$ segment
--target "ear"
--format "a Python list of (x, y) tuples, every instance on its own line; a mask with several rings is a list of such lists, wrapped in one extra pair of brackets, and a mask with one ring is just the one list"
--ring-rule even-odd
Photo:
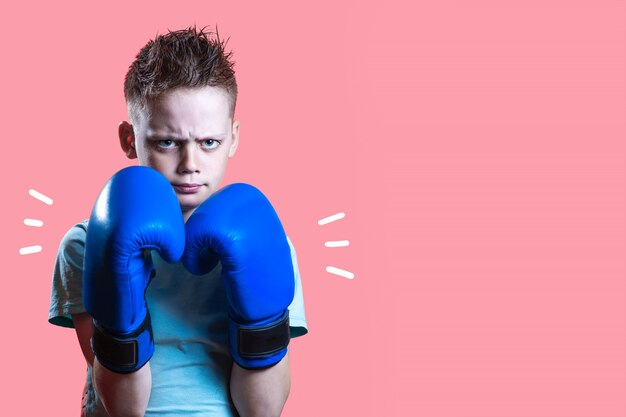
[(234, 156), (236, 152), (238, 146), (239, 140), (239, 127), (240, 123), (238, 119), (233, 122), (232, 129), (232, 143), (231, 143), (228, 156), (230, 158)]
[(133, 127), (131, 124), (123, 120), (118, 127), (118, 134), (121, 148), (129, 159), (136, 159), (137, 157), (135, 145), (135, 139)]

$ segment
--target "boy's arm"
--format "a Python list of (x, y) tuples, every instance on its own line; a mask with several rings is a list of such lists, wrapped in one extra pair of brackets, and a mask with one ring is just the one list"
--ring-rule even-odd
[[(78, 320), (77, 333), (84, 351), (90, 344), (94, 353), (92, 381), (106, 409), (111, 416), (144, 416), (151, 390), (151, 372), (148, 363), (154, 351), (150, 317), (145, 299), (145, 291), (154, 274), (150, 249), (156, 249), (166, 261), (172, 262), (179, 259), (184, 249), (184, 222), (177, 198), (166, 178), (152, 168), (133, 166), (118, 171), (107, 183), (98, 196), (91, 215), (85, 241), (82, 286), (83, 304), (89, 316)], [(82, 320), (92, 321), (92, 328)]]
[(233, 402), (241, 417), (279, 417), (287, 399), (290, 389), (290, 374), (288, 358), (288, 353), (280, 362), (269, 368), (257, 370), (251, 370), (245, 369), (234, 363), (231, 373), (230, 391)]
[(92, 371), (93, 384), (110, 417), (140, 417), (144, 416), (151, 390), (151, 374), (149, 362), (136, 372), (125, 374), (115, 373), (102, 366), (94, 357), (90, 344), (90, 339), (92, 335), (92, 318), (88, 313), (72, 314), (72, 318), (84, 357)]

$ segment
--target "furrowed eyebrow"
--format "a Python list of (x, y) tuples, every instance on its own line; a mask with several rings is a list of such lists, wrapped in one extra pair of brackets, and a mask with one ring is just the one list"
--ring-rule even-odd
[[(161, 140), (165, 140), (186, 141), (190, 139), (184, 137), (180, 137), (176, 135), (170, 135), (154, 134), (152, 135), (148, 135), (147, 138), (149, 140), (154, 140), (156, 141)], [(224, 140), (226, 136), (225, 134), (215, 134), (213, 135), (209, 135), (205, 137), (199, 137), (194, 139), (200, 141), (213, 139), (216, 140)]]
[(198, 140), (207, 140), (211, 139), (218, 140), (224, 140), (226, 136), (226, 134), (222, 133), (215, 133), (215, 134), (204, 136), (206, 137), (200, 137), (195, 139)]
[(145, 137), (149, 140), (156, 140), (154, 141), (161, 140), (175, 140), (179, 141), (182, 140), (186, 140), (186, 139), (178, 137), (174, 135), (163, 135), (155, 134), (153, 135), (149, 135)]

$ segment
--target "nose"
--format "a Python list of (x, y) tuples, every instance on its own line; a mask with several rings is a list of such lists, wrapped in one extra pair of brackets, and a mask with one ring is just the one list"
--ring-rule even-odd
[(196, 159), (197, 158), (196, 151), (192, 145), (191, 147), (189, 143), (185, 146), (182, 146), (181, 149), (180, 159), (179, 163), (178, 170), (180, 174), (186, 174), (199, 173), (199, 166)]

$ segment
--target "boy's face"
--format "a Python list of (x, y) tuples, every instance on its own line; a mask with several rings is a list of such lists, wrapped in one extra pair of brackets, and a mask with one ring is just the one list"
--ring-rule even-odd
[(178, 88), (167, 92), (148, 105), (149, 112), (142, 111), (134, 125), (122, 121), (119, 127), (120, 142), (123, 150), (129, 158), (138, 158), (140, 165), (148, 166), (158, 171), (167, 178), (174, 188), (186, 220), (201, 203), (217, 190), (225, 172), (228, 159), (234, 155), (237, 149), (239, 132), (239, 120), (233, 122), (229, 114), (229, 101), (226, 92), (218, 87), (203, 87), (199, 88)]

